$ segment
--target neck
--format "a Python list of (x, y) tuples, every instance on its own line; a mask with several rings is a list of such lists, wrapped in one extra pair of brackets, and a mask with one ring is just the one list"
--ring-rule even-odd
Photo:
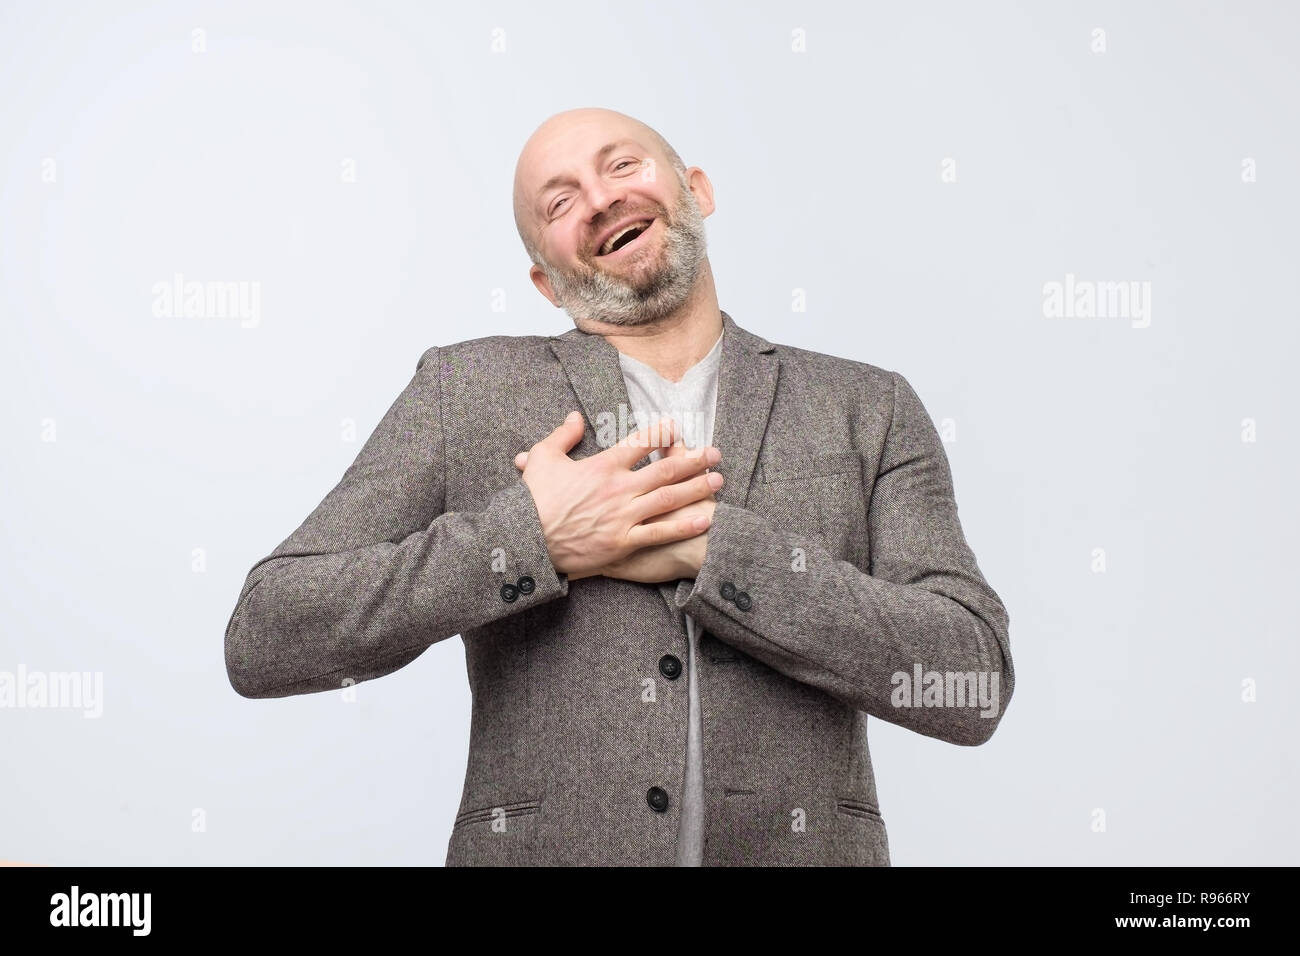
[(710, 267), (707, 258), (702, 265), (699, 279), (686, 300), (679, 308), (655, 321), (634, 327), (615, 325), (587, 320), (578, 324), (581, 331), (601, 335), (620, 352), (648, 365), (668, 381), (677, 382), (715, 346), (722, 332), (723, 323)]

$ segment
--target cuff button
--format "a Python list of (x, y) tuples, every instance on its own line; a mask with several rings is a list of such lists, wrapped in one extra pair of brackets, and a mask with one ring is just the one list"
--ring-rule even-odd
[(535, 588), (535, 580), (530, 576), (525, 575), (519, 578), (517, 585), (518, 592), (524, 595), (528, 595), (534, 592)]
[(514, 584), (506, 583), (501, 586), (500, 593), (503, 600), (508, 603), (514, 602), (517, 598), (520, 591)]

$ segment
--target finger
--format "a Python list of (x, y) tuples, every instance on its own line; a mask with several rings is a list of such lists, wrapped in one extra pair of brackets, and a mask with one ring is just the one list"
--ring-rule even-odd
[(707, 497), (723, 485), (723, 475), (713, 472), (673, 484), (662, 485), (633, 499), (630, 504), (631, 512), (635, 523), (639, 523), (655, 515), (663, 514)]
[(706, 502), (713, 502), (716, 509), (717, 500), (714, 494), (711, 493), (704, 498), (681, 507), (672, 511), (646, 518), (642, 523), (677, 520), (683, 517), (691, 517), (699, 513), (710, 514), (715, 509), (707, 507)]
[(638, 461), (653, 451), (670, 447), (677, 434), (677, 424), (670, 418), (664, 418), (657, 422), (630, 434), (621, 441), (600, 453), (620, 468), (629, 469)]
[(693, 449), (681, 454), (663, 457), (647, 466), (632, 473), (634, 479), (631, 486), (635, 494), (647, 494), (657, 487), (678, 483), (697, 474), (719, 462), (721, 457), (720, 450), (710, 446), (700, 449)]
[(646, 524), (634, 525), (629, 531), (627, 540), (633, 551), (652, 546), (690, 539), (706, 531), (711, 526), (711, 518), (704, 515), (698, 515), (694, 517)]
[(546, 437), (533, 446), (532, 450), (542, 450), (565, 456), (581, 439), (585, 430), (584, 420), (580, 412), (575, 410), (570, 412), (561, 424)]

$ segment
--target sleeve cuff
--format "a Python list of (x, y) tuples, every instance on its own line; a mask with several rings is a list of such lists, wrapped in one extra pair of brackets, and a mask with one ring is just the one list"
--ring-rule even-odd
[(742, 508), (720, 502), (716, 505), (708, 532), (708, 540), (704, 562), (694, 579), (684, 579), (678, 582), (675, 598), (677, 608), (694, 617), (707, 605), (732, 617), (744, 618), (756, 596), (746, 591), (759, 569), (753, 566), (755, 555), (762, 553), (764, 527), (761, 519)]
[(495, 495), (484, 512), (490, 524), (498, 534), (503, 553), (500, 564), (494, 563), (494, 578), (499, 586), (500, 599), (515, 605), (518, 610), (568, 594), (568, 575), (557, 572), (551, 561), (535, 502), (526, 484), (520, 479)]

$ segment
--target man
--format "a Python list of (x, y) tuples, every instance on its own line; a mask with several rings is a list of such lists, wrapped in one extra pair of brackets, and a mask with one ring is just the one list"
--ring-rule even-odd
[(446, 864), (890, 865), (889, 847), (866, 739), (868, 715), (959, 745), (989, 740), (1013, 692), (1007, 611), (983, 577), (961, 531), (945, 450), (919, 398), (902, 375), (860, 362), (772, 344), (738, 326), (718, 305), (701, 222), (714, 208), (711, 182), (644, 123), (606, 109), (557, 113), (534, 132), (519, 157), (514, 186), (515, 215), (539, 292), (571, 316), (576, 327), (557, 336), (488, 337), (430, 349), (338, 485), (292, 535), (250, 571), (226, 631), (226, 661), (233, 688), (248, 698), (318, 692), (391, 673), (446, 637), (462, 635), (473, 698), (469, 760)]

